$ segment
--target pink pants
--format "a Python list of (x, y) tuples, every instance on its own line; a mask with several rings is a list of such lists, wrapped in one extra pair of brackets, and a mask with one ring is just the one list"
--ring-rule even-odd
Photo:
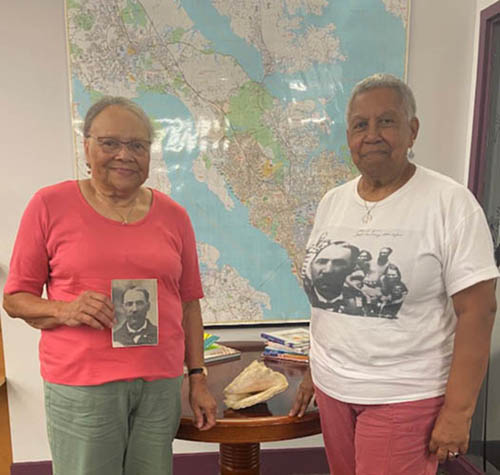
[(433, 426), (443, 402), (443, 396), (417, 401), (376, 405), (368, 405), (344, 403), (328, 396), (316, 387), (315, 396), (319, 408), (322, 430), (331, 475), (435, 475), (438, 462), (436, 456), (429, 453), (428, 446)]

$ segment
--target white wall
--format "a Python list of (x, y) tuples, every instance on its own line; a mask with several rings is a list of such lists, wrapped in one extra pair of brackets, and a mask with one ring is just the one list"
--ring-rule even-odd
[[(0, 142), (2, 147), (0, 181), (0, 214), (2, 218), (0, 229), (0, 288), (4, 285), (11, 249), (20, 216), (28, 200), (36, 189), (73, 176), (69, 99), (63, 0), (22, 0), (3, 4), (0, 19), (0, 56), (3, 65), (0, 80)], [(415, 150), (417, 162), (446, 173), (459, 181), (463, 181), (469, 152), (467, 145), (470, 129), (471, 92), (476, 0), (412, 0), (411, 33), (409, 55), (409, 83), (415, 90), (422, 127)], [(9, 397), (14, 462), (45, 460), (50, 458), (45, 434), (41, 382), (38, 369), (37, 348), (38, 333), (21, 323), (2, 315)], [(197, 444), (178, 441), (173, 449), (177, 452), (218, 450), (215, 444)], [(219, 332), (226, 339), (252, 339), (258, 335), (258, 330), (228, 330)], [(265, 444), (265, 447), (321, 445), (321, 440), (318, 436), (280, 444)]]
[(474, 1), (466, 0), (449, 0), (443, 1), (413, 0), (410, 36), (409, 76), (408, 81), (414, 92), (417, 103), (417, 112), (421, 126), (418, 139), (414, 148), (416, 162), (440, 172), (444, 173), (461, 182), (465, 182), (464, 163), (468, 162), (469, 150), (466, 146), (469, 133), (469, 124), (468, 120), (471, 82), (476, 6)]
[[(69, 94), (66, 66), (64, 15), (61, 1), (49, 1), (23, 0), (3, 4), (0, 19), (0, 57), (2, 61), (2, 73), (0, 77), (0, 142), (1, 146), (0, 199), (0, 215), (2, 219), (0, 234), (0, 283), (3, 288), (13, 241), (21, 214), (33, 192), (40, 187), (73, 176), (71, 156), (72, 152), (69, 106), (68, 101)], [(50, 458), (45, 434), (38, 363), (36, 354), (38, 337), (37, 332), (28, 328), (20, 322), (8, 320), (3, 313), (2, 320), (11, 421), (11, 427), (14, 461), (30, 461)]]

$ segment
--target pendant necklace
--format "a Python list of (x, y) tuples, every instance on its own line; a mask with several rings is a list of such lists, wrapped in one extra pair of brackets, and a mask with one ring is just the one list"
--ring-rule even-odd
[(115, 209), (110, 207), (116, 214), (120, 216), (122, 225), (126, 225), (129, 224), (128, 221), (131, 215), (131, 214), (135, 207), (137, 199), (135, 199), (133, 204), (132, 206), (125, 217), (119, 212)]
[[(101, 202), (103, 202), (109, 210), (120, 217), (121, 223), (122, 225), (126, 225), (129, 224), (129, 219), (131, 215), (133, 210), (135, 209), (137, 202), (137, 196), (136, 196), (131, 207), (126, 215), (127, 216), (124, 216), (116, 209), (110, 205), (104, 200), (101, 197)], [(97, 192), (96, 194), (98, 195), (101, 193)]]
[(369, 206), (367, 202), (364, 199), (363, 201), (365, 209), (365, 213), (362, 217), (361, 220), (363, 224), (367, 224), (371, 222), (373, 218), (372, 213), (373, 209), (377, 206), (378, 202), (377, 200), (373, 205)]
[[(382, 195), (377, 195), (383, 199), (393, 193), (404, 185), (413, 175), (416, 169), (414, 165), (408, 163), (408, 165), (394, 185), (389, 184), (385, 186), (386, 193)], [(372, 213), (374, 209), (378, 204), (381, 200), (373, 202), (370, 206), (367, 201), (361, 197), (358, 190), (358, 195), (362, 198), (365, 210), (365, 214), (361, 218), (362, 223), (366, 224), (370, 223), (373, 219)], [(358, 187), (360, 186), (361, 182), (360, 180)]]

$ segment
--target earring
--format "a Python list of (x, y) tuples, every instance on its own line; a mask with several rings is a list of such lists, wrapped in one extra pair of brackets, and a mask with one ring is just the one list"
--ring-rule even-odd
[(410, 161), (411, 160), (413, 159), (415, 155), (412, 148), (410, 148), (407, 153), (407, 157)]
[(91, 171), (91, 167), (89, 163), (87, 162), (86, 161), (86, 165), (87, 173), (89, 173), (89, 175)]

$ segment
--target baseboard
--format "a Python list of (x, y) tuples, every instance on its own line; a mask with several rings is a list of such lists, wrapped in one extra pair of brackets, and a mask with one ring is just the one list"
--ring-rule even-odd
[(495, 440), (486, 442), (486, 456), (489, 462), (490, 462), (500, 471), (500, 440)]
[(476, 467), (465, 457), (460, 457), (456, 459), (448, 461), (441, 465), (444, 473), (451, 475), (481, 475), (484, 473)]
[(39, 462), (31, 462), (13, 463), (11, 467), (11, 475), (52, 475), (51, 461), (41, 461)]
[[(276, 475), (276, 467), (279, 467), (279, 475), (308, 475), (322, 473), (328, 473), (328, 466), (323, 448), (302, 448), (298, 449), (261, 450), (261, 475)], [(204, 474), (211, 475), (219, 473), (218, 453), (214, 452), (204, 453), (174, 454), (174, 474), (179, 475), (191, 475), (198, 472), (201, 466)], [(11, 475), (52, 475), (51, 461), (14, 463), (11, 469)]]
[[(320, 447), (310, 448), (261, 450), (261, 475), (277, 475), (276, 467), (279, 467), (279, 475), (307, 475), (328, 473), (328, 467), (324, 449)], [(202, 453), (174, 454), (174, 474), (179, 475), (191, 475), (199, 472), (199, 468), (203, 466), (203, 473), (210, 475), (219, 474), (218, 452)], [(46, 460), (41, 462), (15, 463), (11, 466), (11, 475), (52, 475), (51, 462)], [(450, 475), (479, 475), (483, 473), (464, 457), (460, 457), (443, 465), (444, 472)]]

